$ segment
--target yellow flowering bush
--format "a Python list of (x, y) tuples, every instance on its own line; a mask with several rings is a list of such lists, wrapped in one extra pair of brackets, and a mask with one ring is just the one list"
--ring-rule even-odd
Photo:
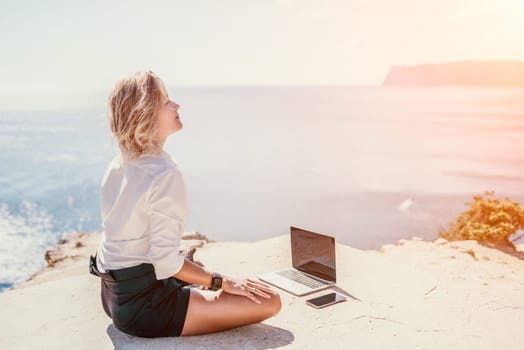
[(450, 223), (450, 230), (439, 232), (440, 236), (448, 240), (476, 240), (482, 243), (489, 243), (489, 244), (515, 247), (513, 243), (524, 236), (523, 230), (524, 226), (524, 207), (521, 207), (519, 203), (508, 198), (502, 199), (496, 198), (494, 192), (485, 192), (485, 196), (479, 195), (473, 197), (473, 202), (465, 204), (470, 206), (467, 210), (459, 214), (455, 221)]

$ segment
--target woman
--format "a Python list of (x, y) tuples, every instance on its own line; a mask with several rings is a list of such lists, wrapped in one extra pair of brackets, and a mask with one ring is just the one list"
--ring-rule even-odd
[[(162, 149), (167, 137), (183, 128), (178, 111), (180, 106), (169, 98), (162, 80), (152, 72), (138, 72), (116, 84), (109, 98), (109, 119), (112, 132), (118, 142), (121, 152), (109, 165), (102, 180), (101, 197), (101, 210), (104, 229), (102, 240), (95, 256), (91, 256), (90, 272), (101, 277), (101, 296), (104, 309), (117, 328), (128, 334), (145, 337), (177, 336), (201, 334), (221, 331), (261, 321), (277, 314), (281, 307), (280, 296), (268, 286), (256, 280), (230, 278), (205, 269), (201, 265), (179, 254), (180, 239), (187, 219), (187, 197), (183, 178), (175, 161)], [(192, 289), (188, 284), (202, 287)]]

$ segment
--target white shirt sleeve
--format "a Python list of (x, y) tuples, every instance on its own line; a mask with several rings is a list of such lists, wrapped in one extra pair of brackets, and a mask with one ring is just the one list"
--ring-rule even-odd
[(187, 203), (185, 187), (181, 173), (177, 171), (172, 171), (161, 176), (153, 182), (148, 199), (150, 214), (150, 249), (148, 255), (154, 267), (157, 280), (164, 279), (170, 277), (179, 272), (183, 265), (184, 261), (184, 257), (179, 254), (180, 240), (184, 228), (187, 212)]

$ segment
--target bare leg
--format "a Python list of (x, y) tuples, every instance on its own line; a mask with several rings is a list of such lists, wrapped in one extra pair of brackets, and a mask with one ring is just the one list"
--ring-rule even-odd
[(192, 287), (189, 302), (185, 323), (181, 334), (182, 336), (193, 335), (217, 332), (262, 321), (277, 314), (281, 308), (281, 302), (279, 294), (272, 295), (269, 299), (263, 298), (259, 298), (262, 303), (258, 304), (243, 296), (229, 294), (222, 291), (218, 292), (201, 291)]

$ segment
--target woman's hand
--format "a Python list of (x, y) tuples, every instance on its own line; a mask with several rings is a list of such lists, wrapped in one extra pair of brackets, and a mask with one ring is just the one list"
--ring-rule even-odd
[(262, 302), (255, 296), (260, 296), (269, 299), (272, 295), (276, 294), (269, 286), (260, 282), (249, 279), (237, 279), (224, 277), (222, 284), (222, 290), (227, 293), (237, 295), (244, 296), (259, 304)]

